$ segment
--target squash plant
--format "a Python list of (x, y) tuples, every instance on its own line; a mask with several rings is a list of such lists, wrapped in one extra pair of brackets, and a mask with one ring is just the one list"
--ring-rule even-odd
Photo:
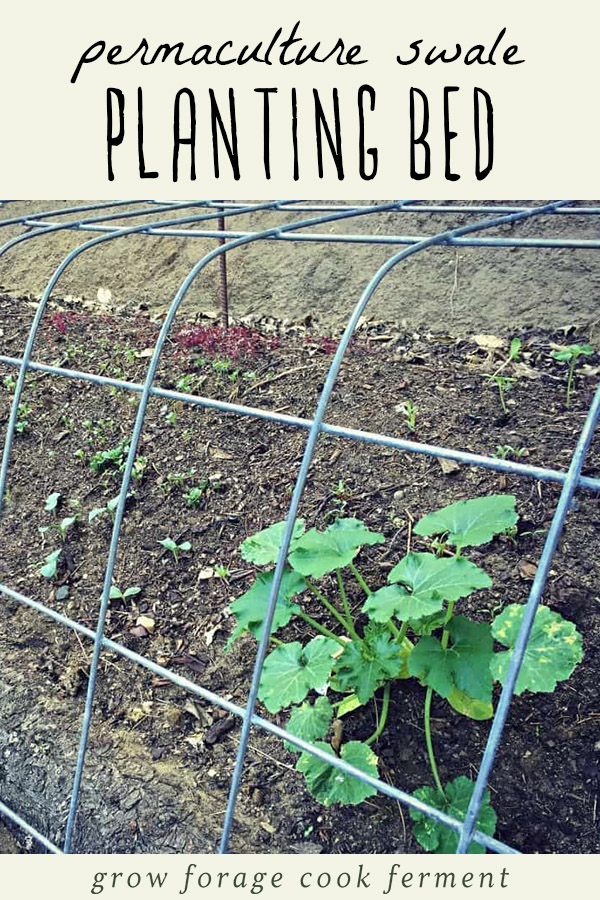
[[(368, 584), (354, 561), (363, 546), (383, 544), (385, 538), (356, 518), (338, 518), (324, 530), (306, 529), (303, 519), (296, 522), (274, 615), (271, 638), (274, 648), (266, 657), (258, 696), (271, 713), (290, 710), (286, 729), (376, 777), (379, 762), (372, 748), (384, 729), (389, 715), (391, 685), (396, 681), (414, 677), (424, 688), (423, 710), (425, 742), (433, 782), (414, 791), (417, 798), (462, 820), (475, 784), (463, 775), (443, 785), (435, 760), (431, 729), (431, 706), (434, 693), (463, 715), (479, 721), (492, 718), (494, 681), (503, 684), (523, 616), (524, 605), (509, 603), (491, 624), (460, 614), (460, 602), (475, 592), (493, 586), (486, 572), (463, 555), (464, 548), (485, 545), (497, 535), (514, 529), (518, 519), (513, 495), (495, 495), (458, 502), (423, 517), (412, 530), (418, 537), (432, 539), (433, 552), (409, 552), (391, 569), (386, 584), (375, 588)], [(574, 625), (546, 607), (539, 608), (516, 687), (516, 692), (551, 692), (561, 680), (568, 678), (582, 657), (582, 640)], [(267, 570), (260, 572), (251, 588), (230, 605), (237, 623), (228, 645), (247, 632), (260, 638), (285, 522), (279, 522), (246, 539), (241, 546), (242, 558)], [(357, 804), (377, 792), (372, 787), (302, 751), (296, 768), (304, 774), (308, 791), (323, 804)], [(369, 702), (381, 690), (382, 702), (376, 730), (365, 740), (341, 743), (339, 719)], [(451, 829), (411, 809), (415, 837), (427, 851), (455, 852), (458, 837)], [(285, 642), (274, 636), (296, 616), (317, 634), (306, 642)], [(487, 791), (476, 826), (482, 831), (493, 836), (497, 819)], [(311, 595), (319, 601), (330, 620), (325, 625), (307, 612), (301, 598)], [(358, 605), (350, 599), (349, 578), (363, 595)], [(468, 852), (481, 853), (485, 849), (473, 841)], [(331, 742), (326, 739), (336, 719)]]

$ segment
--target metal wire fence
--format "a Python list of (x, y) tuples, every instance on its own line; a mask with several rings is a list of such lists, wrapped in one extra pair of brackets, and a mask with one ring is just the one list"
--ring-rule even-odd
[[(402, 439), (388, 435), (330, 425), (325, 420), (329, 399), (350, 341), (370, 299), (389, 272), (406, 258), (436, 246), (600, 249), (600, 239), (500, 236), (480, 237), (479, 232), (523, 220), (548, 216), (587, 217), (600, 215), (600, 208), (560, 200), (537, 207), (430, 205), (417, 201), (397, 201), (374, 205), (336, 205), (282, 201), (247, 204), (206, 201), (159, 203), (152, 201), (124, 201), (63, 208), (0, 220), (0, 229), (11, 226), (28, 228), (0, 246), (0, 257), (20, 244), (66, 230), (98, 233), (65, 256), (48, 283), (37, 307), (22, 357), (0, 355), (0, 362), (18, 370), (0, 468), (0, 518), (2, 513), (18, 411), (27, 372), (31, 370), (133, 392), (140, 397), (115, 514), (96, 628), (92, 630), (2, 583), (0, 593), (93, 641), (93, 651), (64, 841), (61, 849), (0, 800), (0, 813), (53, 853), (72, 852), (101, 654), (106, 649), (242, 719), (242, 729), (218, 852), (227, 853), (252, 727), (262, 729), (367, 784), (387, 796), (448, 826), (458, 834), (457, 854), (465, 854), (473, 841), (496, 853), (520, 853), (516, 849), (477, 830), (476, 823), (500, 742), (536, 613), (571, 502), (577, 488), (600, 492), (600, 480), (581, 473), (600, 414), (600, 387), (595, 394), (567, 472)], [(256, 713), (258, 689), (285, 562), (309, 470), (320, 434), (448, 459), (474, 466), (560, 484), (562, 488), (525, 609), (521, 628), (491, 727), (466, 817), (463, 822), (321, 750)], [(244, 708), (104, 636), (110, 592), (132, 473), (149, 400), (153, 396), (277, 423), (309, 432), (290, 505), (246, 703)], [(255, 241), (303, 241), (405, 245), (387, 260), (373, 276), (355, 306), (336, 350), (312, 420), (157, 387), (154, 383), (161, 354), (178, 309), (198, 275), (216, 258)], [(173, 299), (150, 358), (144, 382), (138, 384), (83, 371), (36, 363), (32, 358), (37, 333), (52, 292), (70, 264), (89, 249), (131, 234), (215, 239), (220, 244), (192, 267)], [(429, 236), (370, 234), (325, 234), (311, 231), (315, 226), (382, 213), (432, 213), (470, 218), (470, 223)], [(282, 224), (262, 230), (238, 231), (211, 227), (214, 221), (264, 211), (280, 214)], [(123, 220), (141, 218), (143, 224), (123, 225)], [(291, 213), (301, 216), (299, 220), (285, 221)], [(0, 201), (3, 207), (14, 201)]]

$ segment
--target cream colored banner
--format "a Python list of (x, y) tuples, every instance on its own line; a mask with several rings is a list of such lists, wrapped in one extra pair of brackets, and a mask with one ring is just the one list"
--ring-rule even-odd
[(79, 900), (86, 896), (100, 896), (105, 900), (173, 900), (183, 897), (193, 900), (209, 897), (220, 900), (257, 896), (270, 900), (283, 897), (287, 900), (322, 897), (327, 900), (385, 898), (392, 900), (407, 896), (416, 896), (422, 900), (449, 896), (462, 898), (501, 897), (511, 900), (529, 900), (533, 896), (553, 900), (575, 895), (582, 900), (596, 896), (600, 866), (597, 857), (569, 856), (421, 856), (417, 855), (361, 856), (279, 855), (189, 856), (104, 856), (36, 857), (34, 866), (30, 857), (3, 857), (1, 861), (3, 896), (11, 899), (21, 897), (43, 900)]
[(0, 39), (2, 138), (0, 145), (0, 196), (47, 199), (55, 195), (112, 198), (144, 195), (184, 199), (192, 195), (356, 198), (413, 196), (481, 199), (490, 196), (590, 197), (598, 186), (598, 3), (574, 0), (569, 3), (511, 0), (490, 4), (475, 0), (412, 2), (333, 0), (200, 2), (196, 0), (104, 0), (98, 4), (71, 0), (32, 0), (3, 5)]

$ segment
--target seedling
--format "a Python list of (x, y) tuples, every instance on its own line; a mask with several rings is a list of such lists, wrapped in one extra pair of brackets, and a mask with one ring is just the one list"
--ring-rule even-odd
[(58, 492), (53, 492), (46, 500), (44, 510), (50, 512), (54, 512), (56, 511), (61, 494)]
[(220, 565), (216, 565), (214, 571), (216, 576), (221, 579), (226, 580), (230, 575), (230, 571), (228, 567)]
[(209, 481), (205, 481), (202, 485), (190, 488), (183, 496), (186, 503), (190, 508), (198, 508), (205, 493), (209, 485)]
[(6, 375), (3, 380), (3, 385), (6, 389), (6, 390), (10, 392), (14, 392), (17, 382), (15, 378), (11, 375)]
[(132, 597), (140, 594), (142, 589), (138, 586), (133, 586), (128, 588), (123, 591), (115, 585), (112, 585), (110, 589), (109, 596), (109, 600), (120, 600), (124, 601)]
[[(296, 521), (275, 608), (271, 632), (280, 632), (295, 616), (317, 634), (306, 643), (275, 640), (276, 647), (266, 656), (258, 696), (271, 714), (289, 708), (288, 731), (345, 760), (372, 776), (378, 776), (378, 759), (372, 748), (384, 731), (390, 711), (390, 690), (397, 681), (413, 677), (424, 687), (424, 740), (432, 774), (432, 784), (419, 788), (414, 796), (462, 820), (473, 792), (473, 782), (462, 774), (444, 785), (438, 773), (431, 732), (431, 706), (435, 694), (467, 718), (484, 721), (493, 715), (492, 693), (494, 681), (504, 683), (525, 607), (511, 603), (489, 624), (456, 613), (456, 604), (477, 591), (491, 588), (492, 581), (484, 570), (463, 556), (464, 548), (484, 545), (517, 524), (514, 496), (497, 495), (459, 502), (423, 517), (412, 529), (421, 538), (435, 538), (451, 555), (437, 556), (431, 552), (410, 552), (389, 572), (387, 584), (372, 590), (354, 562), (363, 546), (383, 544), (385, 538), (355, 518), (339, 518), (323, 531), (305, 529), (304, 520)], [(551, 692), (559, 681), (567, 679), (582, 658), (582, 640), (574, 625), (544, 606), (537, 613), (515, 692)], [(241, 557), (257, 566), (265, 567), (249, 590), (230, 605), (237, 623), (228, 646), (246, 632), (260, 638), (285, 525), (282, 521), (246, 539), (241, 546)], [(323, 804), (357, 804), (377, 791), (306, 753), (300, 753), (296, 768), (305, 775), (307, 790)], [(381, 690), (383, 696), (376, 729), (367, 738), (342, 743), (337, 732), (329, 744), (326, 740), (335, 714), (338, 719), (367, 704)], [(457, 834), (420, 813), (411, 811), (416, 839), (426, 850), (447, 853), (457, 850)], [(493, 836), (497, 819), (486, 792), (476, 827)], [(309, 594), (330, 617), (326, 623), (308, 613), (306, 603)], [(351, 589), (363, 593), (360, 620), (355, 612), (357, 599), (350, 597)], [(469, 853), (485, 852), (481, 846), (472, 843)], [(331, 591), (332, 575), (338, 592)]]
[(505, 445), (497, 445), (495, 456), (501, 459), (507, 459), (510, 457), (517, 459), (523, 457), (526, 452), (526, 448), (515, 448), (507, 444)]
[(178, 545), (171, 537), (158, 541), (159, 544), (172, 553), (176, 563), (179, 563), (179, 552), (186, 552), (191, 550), (191, 544), (189, 541), (185, 541)]
[(415, 431), (418, 412), (419, 412), (419, 408), (413, 404), (411, 400), (406, 400), (397, 407), (398, 410), (403, 417), (405, 425), (411, 433)]
[(31, 406), (25, 403), (21, 403), (18, 407), (17, 416), (17, 420), (15, 426), (15, 430), (20, 434), (24, 434), (30, 429), (30, 424), (28, 417), (34, 409)]
[(88, 513), (88, 522), (90, 523), (100, 516), (108, 513), (113, 521), (114, 521), (116, 509), (119, 501), (119, 495), (118, 495), (107, 502), (106, 506), (94, 508)]
[[(91, 469), (96, 472), (101, 473), (105, 471), (115, 471), (121, 473), (125, 471), (127, 458), (130, 447), (130, 443), (124, 440), (120, 442), (117, 446), (109, 450), (98, 451), (92, 456), (89, 464)], [(139, 456), (135, 459), (132, 471), (132, 476), (134, 480), (141, 481), (144, 475), (148, 461), (147, 457), (143, 456)]]
[(40, 569), (40, 574), (45, 578), (52, 579), (56, 576), (58, 567), (58, 562), (62, 552), (62, 548), (59, 548), (48, 555)]
[(168, 484), (180, 489), (183, 489), (187, 481), (192, 480), (196, 472), (195, 467), (186, 472), (174, 472), (168, 473), (166, 479)]
[(585, 356), (590, 356), (594, 354), (594, 348), (589, 344), (582, 345), (576, 344), (572, 344), (553, 352), (552, 356), (556, 361), (568, 363), (569, 367), (566, 394), (566, 407), (570, 409), (570, 405), (574, 376), (575, 368), (580, 357)]
[(90, 419), (84, 420), (83, 427), (86, 433), (86, 440), (90, 446), (98, 444), (103, 447), (108, 441), (108, 437), (114, 430), (115, 426), (113, 420), (102, 418), (96, 421)]
[(501, 407), (504, 413), (508, 415), (508, 410), (505, 399), (505, 394), (513, 387), (517, 380), (515, 377), (502, 376), (497, 374), (491, 375), (487, 374), (483, 376), (495, 384), (498, 389)]

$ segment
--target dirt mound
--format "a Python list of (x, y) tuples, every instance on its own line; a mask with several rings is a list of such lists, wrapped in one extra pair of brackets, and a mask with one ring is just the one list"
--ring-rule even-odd
[[(476, 331), (505, 332), (524, 325), (555, 329), (574, 324), (588, 328), (598, 321), (600, 270), (592, 250), (484, 249), (438, 249), (429, 250), (395, 269), (384, 281), (368, 306), (369, 317), (404, 320), (409, 328), (424, 326), (460, 334)], [(233, 316), (267, 313), (287, 319), (312, 314), (318, 321), (338, 323), (345, 318), (375, 270), (398, 248), (380, 245), (262, 242), (235, 250), (228, 257)], [(57, 295), (96, 301), (99, 293), (107, 305), (135, 309), (142, 304), (154, 309), (165, 308), (193, 264), (215, 245), (211, 240), (134, 236), (108, 243), (85, 254), (68, 269), (57, 288)], [(64, 254), (84, 241), (83, 233), (59, 233), (24, 244), (0, 258), (0, 288), (14, 295), (39, 295)], [(355, 219), (320, 227), (322, 231), (344, 234), (385, 234), (426, 235), (472, 220), (474, 216), (389, 213)], [(515, 225), (508, 233), (525, 236), (596, 238), (599, 232), (596, 218), (564, 216), (549, 216)], [(216, 309), (218, 267), (213, 263), (195, 284), (185, 302), (186, 313)], [(228, 224), (231, 229), (250, 230), (269, 227), (301, 217), (293, 213), (260, 214), (233, 217)], [(79, 204), (83, 201), (22, 201), (0, 207), (0, 219)], [(3, 240), (21, 230), (8, 228), (0, 232)], [(533, 203), (537, 201), (504, 201), (508, 203)]]

